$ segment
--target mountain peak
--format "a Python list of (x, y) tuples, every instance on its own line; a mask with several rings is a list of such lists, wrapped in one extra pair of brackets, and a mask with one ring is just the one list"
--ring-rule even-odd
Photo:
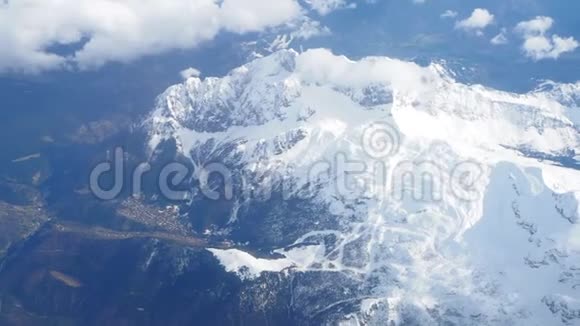
[[(389, 305), (389, 317), (383, 320), (378, 310), (361, 308), (356, 316), (368, 318), (371, 313), (382, 325), (413, 308), (422, 324), (437, 324), (451, 311), (457, 324), (477, 324), (484, 320), (498, 320), (506, 324), (528, 324), (528, 320), (541, 320), (546, 324), (576, 324), (580, 303), (573, 299), (580, 277), (575, 261), (580, 258), (576, 228), (580, 212), (580, 179), (577, 168), (569, 164), (580, 148), (576, 107), (572, 107), (578, 94), (576, 86), (552, 84), (522, 95), (459, 82), (440, 64), (425, 66), (384, 57), (369, 57), (354, 61), (320, 48), (300, 53), (285, 50), (253, 61), (220, 78), (192, 79), (170, 88), (158, 98), (158, 106), (143, 123), (150, 136), (150, 146), (153, 151), (162, 140), (174, 139), (180, 154), (192, 160), (195, 166), (217, 161), (235, 167), (233, 174), (251, 173), (240, 193), (268, 187), (267, 178), (278, 174), (285, 181), (272, 187), (282, 189), (287, 182), (297, 189), (312, 187), (316, 190), (309, 203), (323, 208), (324, 214), (313, 214), (298, 206), (295, 213), (313, 224), (304, 222), (292, 246), (275, 250), (283, 260), (261, 260), (241, 251), (211, 250), (228, 271), (243, 273), (245, 265), (253, 277), (284, 270), (345, 273), (359, 278), (366, 297), (377, 305)], [(256, 216), (244, 216), (239, 207), (255, 202), (237, 193), (228, 226), (230, 230)], [(266, 217), (283, 224), (291, 218), (283, 214)], [(325, 167), (313, 180), (312, 171), (321, 166)], [(345, 163), (355, 164), (354, 170), (343, 171)], [(332, 245), (325, 242), (327, 234), (336, 238)], [(287, 205), (270, 200), (268, 206)]]

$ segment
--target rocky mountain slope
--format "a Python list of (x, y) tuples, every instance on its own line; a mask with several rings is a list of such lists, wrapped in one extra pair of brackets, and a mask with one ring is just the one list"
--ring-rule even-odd
[[(227, 271), (237, 273), (246, 282), (277, 273), (286, 277), (316, 274), (336, 282), (312, 284), (313, 291), (331, 299), (317, 305), (292, 293), (292, 304), (313, 316), (334, 310), (328, 320), (349, 325), (376, 325), (417, 323), (423, 325), (447, 323), (463, 325), (576, 325), (580, 323), (580, 174), (579, 170), (580, 136), (579, 85), (547, 82), (528, 94), (517, 94), (456, 82), (449, 71), (437, 63), (426, 67), (383, 57), (367, 57), (356, 62), (321, 49), (302, 53), (286, 50), (255, 60), (220, 78), (191, 78), (159, 95), (156, 107), (143, 123), (148, 134), (151, 157), (158, 156), (166, 141), (175, 141), (177, 152), (195, 167), (186, 204), (194, 224), (201, 207), (220, 207), (221, 223), (203, 223), (206, 232), (221, 232), (242, 241), (249, 231), (248, 248), (268, 246), (278, 258), (257, 257), (243, 250), (210, 249)], [(204, 187), (218, 190), (229, 204), (208, 198)], [(198, 182), (208, 168), (222, 177)], [(344, 293), (332, 292), (339, 284)], [(348, 303), (349, 309), (334, 309)], [(230, 181), (231, 196), (226, 195)]]

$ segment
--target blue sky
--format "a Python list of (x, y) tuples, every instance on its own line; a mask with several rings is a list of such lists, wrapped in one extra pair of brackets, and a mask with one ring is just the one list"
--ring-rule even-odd
[[(540, 79), (553, 79), (566, 82), (576, 82), (580, 73), (580, 52), (576, 49), (561, 54), (556, 58), (544, 58), (540, 59), (527, 56), (524, 49), (525, 35), (516, 29), (519, 23), (536, 19), (536, 17), (550, 17), (553, 22), (551, 28), (544, 32), (547, 38), (557, 35), (564, 37), (573, 37), (576, 41), (580, 32), (580, 20), (577, 13), (580, 12), (580, 2), (555, 0), (551, 1), (523, 0), (479, 1), (428, 0), (421, 4), (410, 1), (380, 1), (373, 5), (359, 5), (358, 9), (338, 11), (322, 20), (333, 30), (332, 35), (308, 42), (310, 47), (318, 43), (355, 57), (370, 55), (384, 55), (424, 62), (443, 59), (456, 68), (467, 68), (465, 78), (469, 81), (488, 85), (504, 89), (523, 91), (534, 87)], [(485, 28), (470, 30), (456, 28), (458, 22), (470, 16), (476, 8), (486, 9), (494, 18)], [(492, 44), (491, 40), (499, 34), (504, 34), (505, 44)], [(444, 18), (440, 16), (449, 10), (457, 16)]]

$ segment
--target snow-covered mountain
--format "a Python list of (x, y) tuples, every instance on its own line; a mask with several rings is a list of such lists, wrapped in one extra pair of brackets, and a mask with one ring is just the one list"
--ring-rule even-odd
[(148, 133), (151, 153), (165, 140), (175, 140), (178, 151), (197, 167), (219, 161), (251, 175), (242, 192), (236, 192), (228, 217), (230, 229), (240, 222), (240, 208), (256, 200), (247, 194), (266, 189), (274, 183), (275, 190), (288, 185), (287, 198), (297, 198), (308, 188), (313, 195), (304, 197), (328, 214), (311, 214), (305, 210), (278, 214), (275, 219), (302, 217), (315, 222), (298, 229), (290, 247), (283, 243), (275, 252), (284, 258), (272, 259), (259, 258), (241, 250), (211, 250), (226, 268), (250, 282), (264, 273), (301, 273), (316, 271), (343, 275), (359, 283), (359, 292), (332, 304), (350, 300), (358, 308), (337, 318), (346, 325), (378, 325), (416, 323), (423, 325), (447, 323), (462, 325), (580, 325), (580, 172), (578, 165), (580, 150), (580, 84), (545, 83), (528, 94), (516, 94), (458, 82), (440, 65), (423, 66), (383, 57), (368, 57), (356, 62), (322, 49), (302, 53), (286, 50), (255, 60), (220, 78), (191, 78), (160, 95), (156, 107), (143, 123)]

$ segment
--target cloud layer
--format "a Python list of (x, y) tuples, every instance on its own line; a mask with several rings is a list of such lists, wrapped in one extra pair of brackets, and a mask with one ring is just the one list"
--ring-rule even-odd
[[(21, 0), (0, 3), (0, 71), (22, 71), (33, 72), (64, 67), (72, 64), (82, 69), (98, 67), (108, 62), (127, 62), (142, 56), (160, 53), (171, 50), (192, 48), (204, 41), (211, 40), (221, 31), (244, 33), (256, 31), (283, 24), (303, 15), (303, 10), (296, 0), (188, 0)], [(56, 47), (69, 47), (71, 54), (65, 55), (50, 51)]]

